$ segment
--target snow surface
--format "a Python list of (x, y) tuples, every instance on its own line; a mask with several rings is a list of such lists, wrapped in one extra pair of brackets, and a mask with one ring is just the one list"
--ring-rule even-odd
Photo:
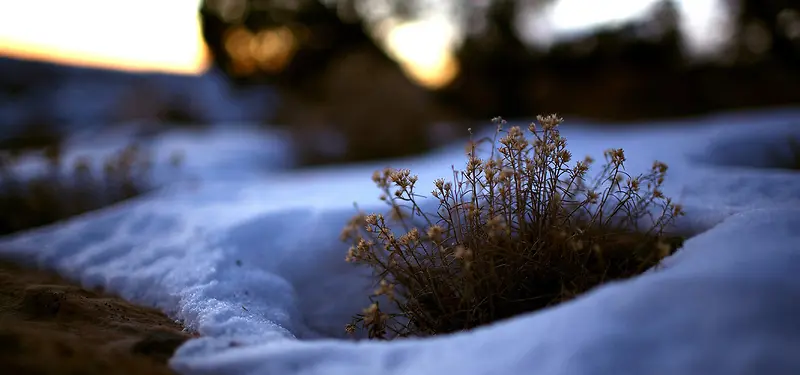
[(347, 245), (338, 241), (339, 231), (354, 212), (353, 201), (365, 210), (384, 209), (370, 180), (371, 172), (386, 165), (411, 168), (423, 182), (450, 175), (450, 165), (463, 165), (463, 145), (454, 145), (417, 158), (306, 170), (230, 176), (213, 169), (228, 169), (231, 165), (209, 163), (200, 183), (177, 182), (141, 198), (79, 217), (67, 222), (0, 240), (1, 256), (56, 270), (88, 287), (100, 286), (138, 303), (157, 306), (203, 336), (183, 344), (170, 363), (181, 374), (380, 375), (415, 374), (600, 374), (800, 374), (800, 281), (796, 276), (800, 261), (800, 174), (782, 168), (789, 155), (786, 136), (800, 136), (800, 110), (789, 110), (734, 114), (613, 129), (568, 119), (562, 129), (574, 154), (599, 156), (606, 147), (624, 147), (629, 172), (647, 171), (655, 158), (670, 165), (665, 192), (685, 205), (687, 212), (675, 228), (692, 235), (682, 250), (667, 260), (663, 267), (630, 280), (606, 284), (568, 303), (464, 333), (431, 338), (376, 342), (347, 340), (343, 327), (353, 313), (363, 308), (372, 285), (368, 271), (343, 262)]
[[(175, 129), (152, 132), (143, 131), (134, 123), (105, 129), (88, 129), (73, 131), (64, 141), (62, 156), (62, 171), (67, 178), (71, 173), (73, 166), (80, 160), (88, 160), (94, 173), (101, 175), (104, 161), (131, 145), (136, 145), (153, 163), (149, 172), (150, 184), (158, 186), (182, 180), (227, 180), (263, 176), (270, 172), (287, 169), (295, 166), (290, 146), (291, 138), (287, 131), (244, 123), (224, 123), (203, 129)], [(48, 171), (49, 164), (43, 156), (31, 153), (10, 167), (18, 177), (24, 178), (39, 175)], [(180, 164), (176, 166), (169, 161), (175, 156), (180, 157)]]

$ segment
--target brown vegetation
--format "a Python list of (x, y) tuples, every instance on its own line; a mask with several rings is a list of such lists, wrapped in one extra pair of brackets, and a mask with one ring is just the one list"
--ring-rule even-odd
[[(391, 206), (389, 215), (359, 213), (345, 228), (342, 239), (353, 242), (345, 260), (371, 267), (379, 285), (370, 299), (372, 303), (347, 326), (348, 332), (366, 328), (370, 339), (442, 334), (468, 329), (563, 302), (605, 282), (634, 276), (656, 265), (680, 245), (683, 239), (664, 232), (675, 217), (684, 214), (681, 207), (660, 191), (668, 167), (657, 161), (648, 173), (634, 176), (624, 170), (625, 155), (622, 149), (610, 149), (605, 154), (606, 163), (594, 179), (586, 177), (593, 160), (589, 157), (570, 166), (572, 157), (559, 130), (560, 118), (552, 114), (529, 126), (530, 140), (520, 127), (502, 128), (505, 122), (499, 119), (495, 138), (470, 143), (467, 149), (467, 163), (464, 170), (454, 172), (453, 181), (436, 180), (431, 195), (440, 202), (437, 213), (426, 213), (418, 203), (417, 178), (407, 170), (388, 169), (376, 172), (373, 179), (382, 192), (381, 198)], [(485, 141), (491, 142), (491, 154), (482, 159), (477, 148)], [(387, 313), (381, 302), (394, 305), (398, 313)]]

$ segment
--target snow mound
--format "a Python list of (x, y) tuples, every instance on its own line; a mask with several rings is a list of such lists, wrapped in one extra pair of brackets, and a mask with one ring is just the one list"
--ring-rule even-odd
[[(0, 255), (56, 270), (86, 286), (101, 286), (135, 302), (159, 307), (205, 337), (189, 341), (180, 348), (170, 363), (182, 374), (351, 374), (552, 374), (800, 374), (800, 327), (795, 320), (800, 312), (800, 280), (795, 277), (800, 261), (800, 172), (736, 163), (743, 155), (763, 152), (763, 143), (741, 141), (754, 130), (780, 138), (800, 119), (799, 112), (786, 111), (658, 124), (636, 129), (606, 129), (567, 121), (563, 129), (574, 155), (599, 155), (608, 147), (624, 147), (630, 172), (647, 171), (655, 158), (670, 165), (665, 193), (683, 202), (688, 212), (676, 227), (694, 235), (663, 267), (633, 279), (604, 285), (573, 301), (468, 332), (434, 338), (401, 340), (385, 343), (347, 341), (343, 328), (352, 314), (362, 308), (372, 283), (367, 271), (343, 262), (346, 246), (337, 239), (356, 202), (367, 211), (382, 209), (370, 180), (371, 171), (386, 165), (412, 168), (422, 182), (449, 175), (451, 165), (463, 165), (463, 146), (443, 149), (424, 157), (378, 163), (288, 172), (230, 180), (210, 163), (201, 184), (178, 183), (143, 197), (53, 226), (1, 240)], [(739, 138), (737, 149), (725, 153), (720, 145)]]

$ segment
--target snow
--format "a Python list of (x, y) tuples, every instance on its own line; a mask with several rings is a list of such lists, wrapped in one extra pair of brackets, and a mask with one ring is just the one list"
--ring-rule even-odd
[[(65, 174), (69, 173), (78, 160), (88, 160), (94, 174), (102, 174), (103, 161), (134, 144), (142, 150), (144, 156), (151, 158), (154, 163), (151, 172), (151, 183), (158, 186), (182, 180), (227, 180), (263, 176), (273, 171), (284, 170), (295, 166), (290, 145), (291, 137), (286, 130), (245, 123), (223, 123), (204, 129), (175, 129), (156, 132), (144, 132), (133, 123), (105, 129), (87, 129), (76, 131), (66, 137), (61, 158)], [(18, 176), (29, 177), (46, 172), (49, 164), (41, 155), (28, 155), (12, 167)], [(178, 156), (180, 161), (177, 166), (171, 163), (173, 156)]]
[(228, 180), (293, 167), (292, 153), (289, 147), (291, 139), (287, 129), (269, 128), (245, 122), (237, 123), (228, 122), (204, 129), (175, 129), (149, 133), (136, 132), (136, 124), (109, 129), (102, 136), (103, 142), (97, 142), (98, 130), (89, 130), (78, 134), (68, 139), (66, 161), (82, 156), (88, 156), (100, 161), (129, 144), (134, 140), (138, 145), (151, 151), (153, 159), (163, 163), (156, 163), (153, 173), (157, 182), (166, 182), (174, 180), (175, 169), (167, 162), (176, 153), (181, 155), (180, 171), (184, 175), (199, 179), (223, 179)]
[[(339, 231), (354, 212), (353, 201), (366, 211), (384, 209), (370, 180), (371, 172), (386, 165), (412, 168), (422, 182), (449, 175), (451, 165), (463, 165), (463, 145), (453, 145), (416, 158), (305, 170), (243, 173), (258, 163), (246, 163), (232, 157), (226, 162), (211, 162), (229, 151), (197, 153), (196, 170), (204, 170), (199, 181), (179, 180), (146, 196), (51, 226), (0, 240), (0, 256), (56, 270), (88, 287), (101, 286), (127, 299), (160, 308), (204, 336), (182, 345), (170, 363), (181, 374), (379, 375), (424, 374), (690, 374), (800, 374), (800, 325), (795, 317), (800, 316), (800, 281), (796, 277), (800, 256), (800, 173), (781, 168), (782, 147), (787, 136), (800, 136), (800, 110), (790, 109), (765, 112), (738, 113), (609, 129), (571, 118), (562, 127), (574, 155), (599, 155), (608, 147), (624, 147), (629, 172), (647, 171), (655, 158), (670, 165), (664, 192), (686, 205), (687, 214), (675, 226), (692, 237), (661, 268), (632, 279), (603, 285), (570, 302), (460, 334), (431, 338), (377, 342), (348, 340), (342, 326), (363, 307), (372, 284), (368, 271), (343, 262), (347, 245), (338, 241)], [(191, 141), (177, 136), (163, 139), (162, 147)], [(238, 164), (242, 173), (226, 173)]]

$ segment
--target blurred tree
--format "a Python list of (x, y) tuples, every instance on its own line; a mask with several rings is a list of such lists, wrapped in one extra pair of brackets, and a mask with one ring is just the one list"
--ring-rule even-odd
[[(616, 120), (680, 116), (741, 107), (800, 103), (800, 93), (795, 89), (800, 82), (798, 43), (800, 36), (800, 2), (793, 0), (727, 0), (736, 22), (731, 52), (736, 57), (726, 65), (712, 60), (696, 60), (686, 54), (687, 44), (680, 29), (681, 17), (673, 0), (660, 0), (644, 18), (599, 28), (592, 33), (542, 45), (532, 44), (520, 35), (536, 15), (558, 0), (206, 0), (203, 10), (208, 42), (220, 67), (242, 81), (276, 83), (284, 102), (279, 122), (345, 129), (349, 141), (350, 159), (385, 157), (421, 150), (430, 145), (424, 127), (439, 119), (484, 119), (499, 115), (510, 117), (529, 117), (542, 111)], [(386, 55), (385, 30), (406, 21), (429, 17), (432, 12), (456, 25), (459, 33), (454, 54), (460, 69), (449, 85), (435, 89), (421, 89), (400, 73), (395, 55)], [(420, 33), (411, 39), (422, 41), (428, 35)]]
[[(338, 2), (307, 0), (206, 0), (201, 10), (207, 40), (217, 65), (239, 83), (270, 83), (278, 89), (281, 102), (275, 122), (288, 125), (299, 142), (302, 162), (312, 164), (394, 157), (424, 151), (437, 142), (430, 135), (431, 124), (451, 115), (434, 103), (430, 93), (412, 82), (369, 34), (367, 25), (370, 21), (363, 16), (367, 2), (351, 0)], [(412, 8), (406, 8), (401, 2), (385, 2), (392, 10), (411, 15)]]
[[(214, 58), (215, 63), (239, 83), (274, 83), (282, 85), (295, 85), (314, 80), (337, 54), (359, 45), (371, 43), (360, 24), (343, 22), (331, 8), (316, 0), (206, 0), (200, 10), (205, 39)], [(275, 68), (275, 60), (280, 59), (282, 49), (288, 56)]]
[(750, 62), (767, 59), (789, 67), (800, 67), (800, 2), (795, 0), (727, 0), (726, 4), (735, 15), (734, 55), (738, 60)]
[(519, 17), (521, 7), (527, 7), (527, 11), (538, 12), (552, 2), (547, 0), (495, 0), (468, 16), (471, 22), (481, 26), (481, 32), (472, 34), (467, 38), (458, 55), (462, 65), (461, 75), (453, 84), (442, 92), (442, 96), (450, 103), (465, 103), (471, 117), (485, 118), (500, 114), (510, 117), (530, 116), (537, 112), (555, 111), (596, 117), (633, 118), (645, 115), (670, 115), (685, 97), (677, 96), (669, 106), (663, 100), (664, 90), (681, 84), (671, 81), (684, 67), (683, 39), (679, 27), (680, 17), (673, 1), (663, 1), (655, 6), (645, 19), (630, 21), (621, 25), (601, 28), (590, 34), (558, 42), (549, 47), (527, 44), (521, 40), (519, 31), (526, 20)]
[(531, 64), (534, 53), (521, 41), (515, 28), (515, 14), (521, 2), (512, 0), (494, 0), (463, 10), (461, 17), (464, 22), (475, 26), (476, 30), (467, 30), (467, 36), (457, 55), (461, 65), (461, 73), (454, 83), (444, 91), (441, 95), (451, 102), (460, 102), (464, 108), (470, 108), (470, 115), (476, 117), (484, 117), (502, 114), (509, 117), (519, 116), (523, 112), (520, 92), (521, 88), (519, 82), (526, 80), (532, 72)]

